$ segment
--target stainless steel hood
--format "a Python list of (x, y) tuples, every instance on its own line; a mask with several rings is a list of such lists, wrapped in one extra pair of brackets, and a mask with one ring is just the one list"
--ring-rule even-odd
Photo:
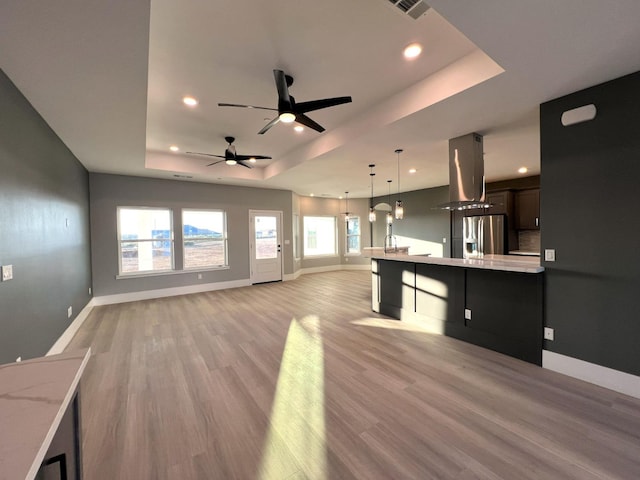
[(483, 154), (483, 137), (476, 133), (472, 133), (449, 140), (449, 190), (450, 202), (438, 206), (438, 208), (452, 210), (460, 210), (476, 208), (485, 208), (489, 206), (485, 201), (484, 163)]

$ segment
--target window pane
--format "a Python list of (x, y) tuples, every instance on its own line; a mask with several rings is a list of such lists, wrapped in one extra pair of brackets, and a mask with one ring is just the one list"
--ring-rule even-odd
[(145, 208), (118, 208), (118, 224), (120, 256), (121, 260), (120, 269), (121, 274), (141, 272), (166, 271), (173, 269), (173, 237), (171, 217), (171, 211), (167, 209)]
[(171, 241), (161, 241), (121, 242), (121, 256), (122, 262), (121, 269), (121, 273), (126, 273), (150, 271), (161, 270), (172, 270), (172, 262)]
[(158, 238), (171, 239), (171, 219), (169, 210), (153, 209), (141, 209), (121, 208), (119, 211), (119, 228), (121, 240), (149, 240)]
[(347, 223), (347, 234), (350, 235), (356, 234), (358, 235), (360, 234), (360, 230), (359, 217), (349, 217), (349, 219)]
[(347, 236), (347, 253), (360, 253), (360, 217), (349, 217), (346, 224)]
[(256, 216), (254, 226), (255, 226), (256, 260), (277, 258), (277, 241), (276, 218), (275, 216)]
[(304, 217), (304, 256), (325, 255), (336, 255), (335, 217)]
[(183, 222), (184, 269), (223, 266), (227, 264), (226, 246), (225, 213), (221, 211), (195, 210), (182, 210)]
[(200, 268), (214, 266), (222, 266), (226, 264), (226, 258), (225, 254), (224, 241), (211, 239), (192, 239), (184, 242), (184, 269), (195, 268)]

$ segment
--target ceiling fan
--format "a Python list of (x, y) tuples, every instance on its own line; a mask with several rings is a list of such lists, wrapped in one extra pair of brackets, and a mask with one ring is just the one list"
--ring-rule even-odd
[(226, 136), (225, 139), (228, 143), (228, 147), (225, 149), (224, 156), (212, 154), (195, 152), (185, 152), (188, 154), (194, 154), (219, 158), (223, 159), (206, 165), (209, 166), (215, 165), (224, 161), (227, 165), (235, 165), (237, 164), (247, 168), (252, 168), (246, 161), (265, 159), (270, 159), (273, 157), (260, 155), (241, 155), (236, 153), (235, 145), (233, 145), (235, 138), (230, 136)]
[(297, 122), (319, 132), (323, 132), (326, 129), (304, 114), (305, 113), (338, 105), (353, 102), (350, 96), (330, 98), (297, 103), (292, 95), (289, 94), (288, 88), (292, 85), (294, 80), (292, 76), (286, 74), (281, 70), (273, 70), (278, 96), (278, 108), (273, 108), (256, 106), (225, 103), (218, 103), (219, 106), (230, 107), (253, 108), (266, 110), (277, 111), (278, 115), (260, 130), (258, 134), (264, 134), (272, 127), (279, 122), (288, 123)]

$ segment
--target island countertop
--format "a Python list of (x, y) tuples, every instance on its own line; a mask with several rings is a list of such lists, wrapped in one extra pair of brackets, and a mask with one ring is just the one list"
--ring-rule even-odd
[(0, 445), (0, 479), (31, 479), (35, 477), (64, 414), (73, 398), (82, 374), (90, 356), (90, 350), (83, 350), (29, 360), (0, 366)]
[(467, 259), (438, 257), (415, 255), (401, 254), (394, 254), (374, 255), (373, 259), (397, 261), (459, 267), (490, 270), (507, 271), (523, 273), (540, 273), (544, 271), (544, 267), (540, 266), (540, 259), (537, 257), (517, 257), (506, 255), (486, 255), (482, 258)]

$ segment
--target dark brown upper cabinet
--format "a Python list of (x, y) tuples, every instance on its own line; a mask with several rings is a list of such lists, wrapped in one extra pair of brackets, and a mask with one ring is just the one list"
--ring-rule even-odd
[(540, 189), (530, 189), (528, 190), (522, 190), (517, 192), (515, 201), (516, 207), (516, 215), (515, 222), (517, 230), (538, 230), (540, 227)]

